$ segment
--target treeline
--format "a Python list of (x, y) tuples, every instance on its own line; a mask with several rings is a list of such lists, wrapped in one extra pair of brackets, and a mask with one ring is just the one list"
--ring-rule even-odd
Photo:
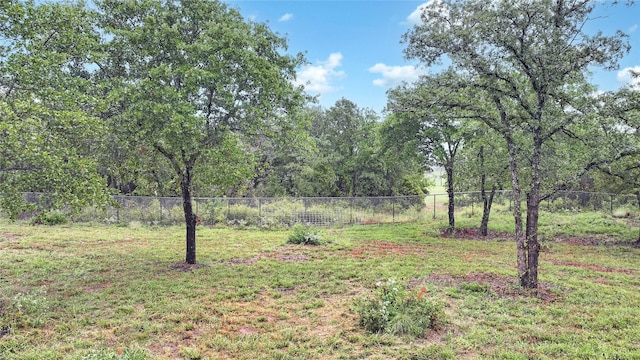
[[(241, 144), (243, 151), (240, 159), (234, 159), (230, 152), (223, 155), (231, 160), (226, 164), (219, 165), (217, 169), (204, 169), (194, 176), (194, 194), (203, 197), (227, 196), (232, 197), (320, 197), (385, 196), (426, 194), (432, 183), (425, 175), (429, 168), (415, 142), (398, 143), (397, 135), (388, 130), (394, 126), (372, 110), (359, 108), (355, 103), (343, 98), (327, 109), (312, 103), (305, 104), (298, 115), (301, 126), (297, 131), (283, 134), (277, 137), (261, 136)], [(179, 196), (178, 179), (165, 161), (155, 153), (143, 147), (138, 148), (112, 147), (100, 160), (99, 173), (106, 179), (109, 186), (119, 194), (150, 196)], [(231, 184), (221, 183), (216, 177), (222, 176), (227, 169), (235, 166), (237, 171), (237, 161), (244, 161), (245, 178), (238, 177), (238, 181)]]

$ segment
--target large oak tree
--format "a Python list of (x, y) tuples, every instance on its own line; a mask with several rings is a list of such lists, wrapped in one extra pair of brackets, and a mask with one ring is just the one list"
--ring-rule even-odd
[[(458, 1), (442, 0), (424, 8), (422, 22), (405, 34), (406, 56), (420, 60), (426, 66), (446, 64), (445, 71), (451, 76), (432, 77), (431, 86), (445, 87), (458, 93), (452, 106), (472, 113), (501, 135), (508, 152), (513, 193), (518, 279), (524, 288), (538, 288), (538, 261), (540, 248), (538, 240), (538, 214), (541, 201), (567, 186), (581, 175), (597, 166), (637, 151), (616, 129), (616, 124), (600, 114), (601, 106), (588, 82), (589, 71), (596, 66), (611, 70), (628, 50), (624, 34), (619, 32), (608, 37), (601, 33), (587, 34), (584, 29), (597, 2), (589, 0), (538, 0), (530, 1), (508, 0), (497, 1), (475, 0)], [(523, 191), (526, 195), (526, 226), (520, 204)], [(438, 107), (451, 100), (444, 97)]]
[[(236, 10), (214, 0), (144, 0), (138, 1), (100, 0), (97, 5), (104, 18), (104, 29), (109, 60), (100, 65), (105, 78), (117, 79), (110, 94), (113, 101), (111, 112), (116, 118), (113, 123), (125, 131), (129, 140), (150, 151), (155, 151), (167, 161), (179, 181), (186, 226), (186, 263), (196, 263), (196, 216), (192, 199), (194, 179), (206, 169), (209, 174), (215, 174), (217, 169), (228, 171), (220, 181), (247, 176), (245, 169), (251, 167), (232, 155), (246, 149), (253, 138), (281, 133), (296, 125), (287, 121), (298, 117), (287, 115), (297, 110), (304, 99), (300, 89), (293, 86), (296, 68), (304, 61), (303, 57), (286, 55), (286, 40), (273, 33), (265, 24), (244, 20)], [(231, 165), (238, 165), (237, 171), (228, 170)]]

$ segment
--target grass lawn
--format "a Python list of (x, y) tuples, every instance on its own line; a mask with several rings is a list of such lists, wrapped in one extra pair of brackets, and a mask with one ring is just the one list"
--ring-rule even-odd
[[(98, 225), (33, 226), (0, 221), (0, 359), (118, 359), (118, 349), (122, 349), (122, 359), (585, 359), (640, 359), (640, 249), (625, 245), (637, 237), (637, 230), (622, 220), (599, 214), (543, 214), (540, 228), (544, 244), (540, 267), (541, 290), (528, 294), (516, 286), (515, 246), (507, 233), (512, 231), (508, 214), (497, 212), (492, 222), (490, 239), (477, 240), (472, 231), (462, 231), (459, 238), (440, 237), (444, 222), (363, 226), (321, 229), (326, 245), (306, 246), (285, 244), (290, 230), (242, 230), (231, 228), (198, 228), (198, 266), (184, 266), (184, 232), (183, 228), (121, 227)], [(419, 338), (366, 333), (360, 326), (353, 301), (374, 292), (377, 283), (392, 278), (408, 286), (415, 295), (424, 287), (427, 296), (444, 305), (445, 324)], [(479, 223), (479, 214), (459, 213), (457, 226), (471, 228)]]

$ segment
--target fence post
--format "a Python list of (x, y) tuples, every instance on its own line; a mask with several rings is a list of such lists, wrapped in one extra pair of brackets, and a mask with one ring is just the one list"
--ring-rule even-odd
[(353, 218), (353, 205), (354, 205), (353, 203), (354, 201), (352, 197), (350, 200), (350, 224), (353, 224), (354, 223)]
[(613, 196), (614, 195), (610, 194), (610, 213), (613, 214)]
[(392, 201), (392, 222), (395, 223), (395, 196)]
[(436, 219), (436, 194), (434, 194), (433, 197), (434, 197), (433, 204), (433, 219)]
[(262, 225), (262, 221), (261, 204), (261, 198), (258, 198), (259, 217), (259, 224)]

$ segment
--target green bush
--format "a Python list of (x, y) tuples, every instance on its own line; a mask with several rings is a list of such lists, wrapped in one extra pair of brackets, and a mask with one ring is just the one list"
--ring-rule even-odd
[(318, 245), (322, 244), (322, 237), (315, 228), (311, 227), (306, 227), (300, 224), (296, 224), (293, 228), (293, 233), (289, 237), (287, 242), (291, 244), (314, 245)]
[(40, 213), (32, 219), (31, 223), (35, 225), (57, 225), (66, 224), (68, 221), (67, 215), (61, 212), (53, 212)]
[(418, 294), (412, 295), (404, 286), (398, 285), (394, 279), (390, 279), (385, 283), (377, 283), (376, 296), (355, 299), (355, 311), (360, 315), (360, 325), (367, 331), (373, 333), (387, 333), (393, 335), (407, 335), (417, 337), (422, 336), (430, 329), (434, 329), (443, 324), (444, 320), (444, 313), (442, 305), (425, 296), (426, 289), (422, 288)]

